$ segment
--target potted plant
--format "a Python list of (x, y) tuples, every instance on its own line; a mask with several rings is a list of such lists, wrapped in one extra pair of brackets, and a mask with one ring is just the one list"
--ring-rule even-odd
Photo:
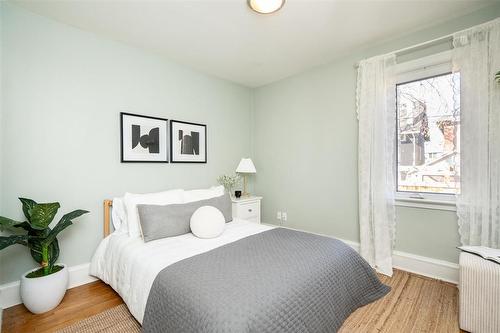
[(232, 196), (233, 196), (232, 189), (238, 184), (240, 180), (240, 176), (238, 175), (231, 176), (229, 175), (222, 175), (217, 178), (217, 182), (221, 185), (223, 185), (226, 191)]
[(67, 289), (69, 276), (67, 266), (56, 262), (59, 255), (59, 248), (57, 236), (60, 232), (72, 224), (72, 220), (89, 212), (84, 210), (78, 210), (65, 214), (53, 228), (49, 227), (60, 207), (60, 203), (36, 203), (33, 199), (19, 198), (22, 204), (22, 209), (27, 221), (21, 222), (0, 216), (0, 231), (9, 231), (13, 235), (5, 236), (0, 236), (0, 250), (16, 243), (28, 247), (34, 260), (41, 266), (26, 272), (21, 278), (20, 292), (23, 303), (32, 313), (43, 313), (56, 307), (61, 301)]

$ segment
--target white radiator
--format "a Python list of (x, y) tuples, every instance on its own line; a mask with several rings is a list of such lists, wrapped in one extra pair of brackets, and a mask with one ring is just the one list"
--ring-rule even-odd
[(466, 331), (476, 333), (500, 333), (500, 265), (472, 254), (461, 252), (459, 262), (460, 269), (459, 284), (459, 308), (460, 328)]

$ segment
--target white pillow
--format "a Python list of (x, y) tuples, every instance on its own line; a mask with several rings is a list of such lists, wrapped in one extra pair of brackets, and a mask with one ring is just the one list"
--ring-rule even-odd
[(124, 201), (124, 197), (119, 197), (121, 198), (114, 198), (112, 204), (112, 211), (111, 213), (112, 217), (112, 221), (113, 227), (115, 231), (123, 232), (124, 230), (127, 234), (128, 232), (127, 218)]
[(212, 206), (202, 206), (195, 211), (191, 217), (190, 222), (190, 226), (192, 233), (196, 236), (200, 238), (214, 238), (219, 236), (223, 233), (225, 226), (225, 218), (220, 210)]
[(184, 202), (186, 203), (203, 200), (209, 199), (223, 195), (224, 195), (224, 188), (221, 184), (221, 186), (214, 186), (210, 188), (206, 189), (198, 189), (194, 190), (184, 191)]
[(138, 204), (163, 205), (183, 203), (183, 190), (179, 189), (177, 190), (173, 190), (162, 192), (143, 194), (138, 194), (126, 193), (124, 197), (124, 201), (127, 214), (128, 234), (132, 237), (137, 237), (141, 235), (140, 222), (137, 207)]

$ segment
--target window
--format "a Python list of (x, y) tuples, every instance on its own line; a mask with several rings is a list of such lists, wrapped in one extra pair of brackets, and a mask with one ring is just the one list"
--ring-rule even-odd
[(401, 77), (407, 81), (400, 80), (396, 86), (397, 130), (397, 197), (448, 200), (453, 199), (452, 195), (460, 193), (460, 73), (449, 73), (449, 69), (442, 73), (443, 66), (430, 70), (419, 70)]

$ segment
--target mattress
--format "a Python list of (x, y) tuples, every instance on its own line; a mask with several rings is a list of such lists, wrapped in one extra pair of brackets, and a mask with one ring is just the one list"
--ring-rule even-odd
[(126, 234), (120, 233), (113, 233), (101, 241), (91, 261), (90, 274), (97, 277), (112, 287), (122, 298), (128, 307), (132, 315), (142, 324), (147, 301), (153, 282), (160, 271), (169, 266), (184, 259), (203, 253), (246, 237), (260, 233), (275, 228), (273, 227), (235, 218), (232, 222), (227, 223), (225, 231), (221, 236), (211, 239), (200, 239), (190, 233), (180, 236), (161, 239), (145, 243), (138, 237), (130, 237)]

